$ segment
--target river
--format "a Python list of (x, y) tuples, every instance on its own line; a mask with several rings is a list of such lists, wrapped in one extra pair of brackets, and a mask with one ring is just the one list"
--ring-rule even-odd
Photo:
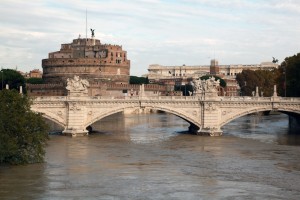
[(179, 199), (229, 199), (292, 199), (296, 200), (300, 199), (300, 136), (288, 134), (288, 119), (286, 115), (257, 116), (253, 115), (243, 117), (235, 120), (223, 127), (224, 134), (220, 137), (211, 137), (191, 135), (186, 133), (188, 123), (173, 115), (157, 113), (152, 114), (128, 115), (118, 114), (105, 118), (93, 125), (93, 129), (101, 130), (86, 137), (74, 138), (56, 135), (51, 136), (46, 150), (45, 163), (22, 166), (0, 167), (0, 199), (36, 199), (53, 200), (64, 199), (68, 200), (91, 199), (118, 200), (129, 199)]

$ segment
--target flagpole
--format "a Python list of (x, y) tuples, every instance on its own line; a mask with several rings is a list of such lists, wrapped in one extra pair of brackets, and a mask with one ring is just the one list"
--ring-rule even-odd
[(87, 9), (85, 9), (85, 37), (87, 41)]

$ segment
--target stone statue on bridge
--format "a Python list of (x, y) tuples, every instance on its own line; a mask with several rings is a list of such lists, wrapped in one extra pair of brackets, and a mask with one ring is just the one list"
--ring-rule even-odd
[(220, 85), (220, 80), (216, 80), (215, 77), (211, 77), (205, 81), (205, 91), (208, 92), (218, 92), (218, 88)]
[(193, 88), (193, 96), (203, 96), (204, 92), (204, 81), (199, 78), (200, 79), (194, 79), (191, 84), (192, 84)]
[(89, 86), (89, 82), (85, 79), (80, 79), (78, 75), (77, 77), (76, 74), (73, 79), (69, 79), (68, 77), (67, 81), (67, 85), (66, 89), (71, 93), (69, 94), (75, 94), (73, 93), (79, 94), (81, 93), (86, 94), (88, 93), (88, 89), (87, 87)]
[(208, 96), (217, 96), (218, 90), (219, 85), (220, 87), (220, 81), (215, 79), (215, 77), (210, 77), (209, 79), (205, 80), (197, 79), (193, 80), (192, 84), (193, 86), (193, 95), (196, 96), (201, 96), (201, 97), (206, 95), (207, 94), (211, 94)]

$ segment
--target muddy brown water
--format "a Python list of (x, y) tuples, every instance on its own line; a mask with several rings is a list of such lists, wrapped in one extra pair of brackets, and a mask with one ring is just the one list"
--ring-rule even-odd
[(173, 115), (163, 114), (128, 115), (117, 114), (106, 118), (94, 124), (93, 128), (100, 131), (87, 137), (74, 138), (56, 135), (50, 137), (46, 151), (45, 163), (24, 166), (0, 167), (0, 199), (43, 199), (47, 200), (66, 199), (103, 199), (108, 200), (133, 199), (223, 199), (300, 199), (300, 144), (299, 135), (288, 135), (288, 121), (286, 115), (262, 116), (248, 116), (238, 119), (223, 127), (224, 135), (220, 137), (205, 137), (186, 134), (188, 123)]

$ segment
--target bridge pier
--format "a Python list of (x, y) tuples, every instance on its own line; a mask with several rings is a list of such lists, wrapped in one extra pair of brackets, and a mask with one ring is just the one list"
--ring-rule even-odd
[(64, 135), (72, 136), (73, 137), (80, 136), (84, 136), (88, 135), (88, 130), (85, 129), (87, 128), (83, 126), (84, 122), (86, 119), (86, 110), (85, 106), (81, 105), (80, 101), (78, 102), (72, 100), (66, 102), (68, 109), (67, 113), (68, 111), (67, 125), (64, 131), (63, 132)]
[(67, 129), (62, 132), (62, 133), (67, 136), (77, 137), (78, 136), (86, 136), (88, 135), (88, 131), (86, 130), (71, 129)]
[(200, 130), (197, 132), (197, 135), (201, 135), (216, 136), (221, 136), (223, 132), (221, 129), (213, 128), (204, 128)]
[(221, 136), (223, 132), (220, 128), (214, 128), (216, 127), (208, 128), (209, 127), (205, 128), (200, 128), (193, 124), (190, 124), (189, 128), (189, 132), (193, 134), (195, 134), (201, 136)]

